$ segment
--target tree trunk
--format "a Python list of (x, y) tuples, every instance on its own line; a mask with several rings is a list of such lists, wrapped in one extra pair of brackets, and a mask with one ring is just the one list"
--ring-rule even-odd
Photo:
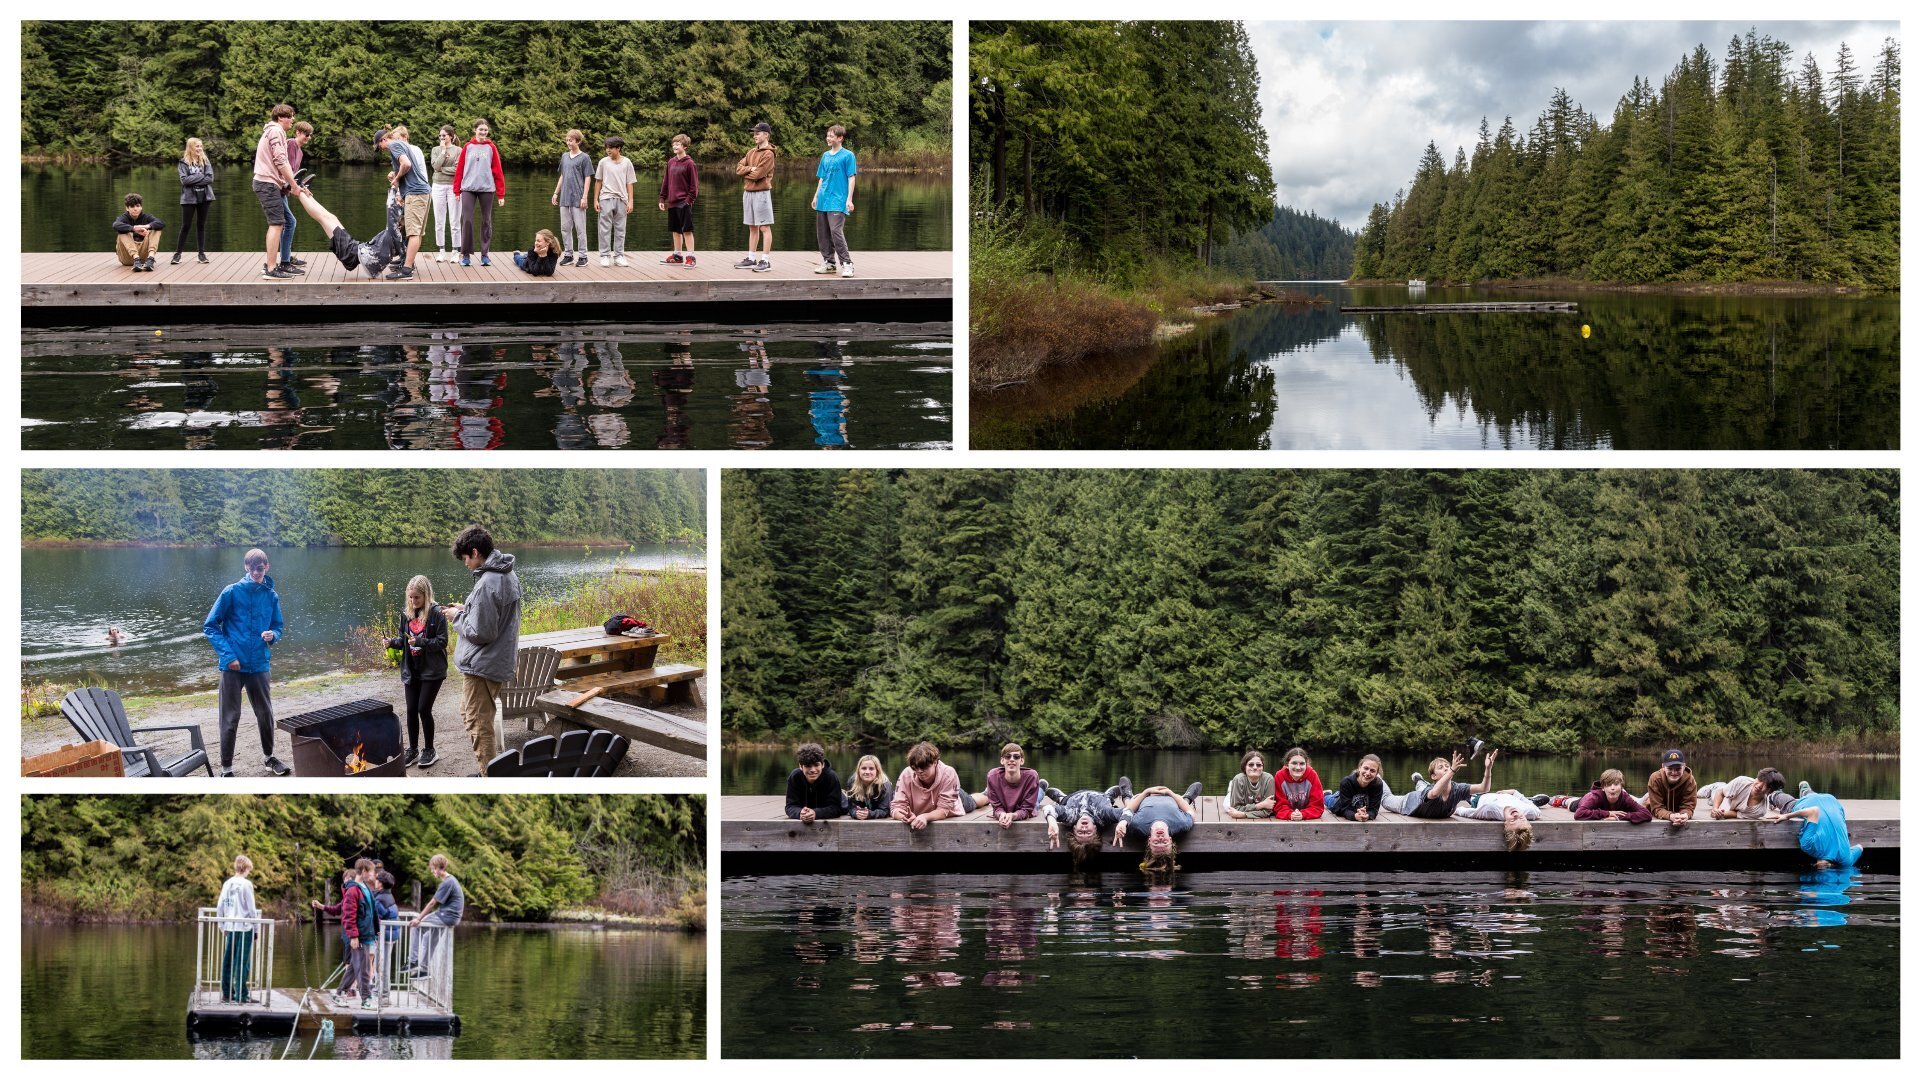
[(996, 210), (1004, 204), (1005, 198), (1006, 132), (1004, 104), (996, 94), (992, 111), (994, 129), (991, 164), (993, 190), (992, 203)]
[(1034, 202), (1032, 167), (1032, 136), (1029, 132), (1023, 135), (1022, 179), (1023, 201), (1023, 208), (1030, 216), (1033, 212)]

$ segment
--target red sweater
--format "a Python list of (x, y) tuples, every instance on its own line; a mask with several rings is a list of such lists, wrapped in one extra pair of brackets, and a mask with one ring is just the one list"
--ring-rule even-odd
[(1304, 820), (1320, 819), (1324, 813), (1324, 792), (1322, 783), (1315, 770), (1310, 765), (1306, 770), (1303, 781), (1309, 789), (1305, 805), (1295, 806), (1288, 792), (1289, 784), (1298, 785), (1291, 780), (1290, 773), (1283, 768), (1275, 774), (1276, 794), (1277, 801), (1274, 815), (1276, 819), (1289, 820), (1292, 810), (1299, 809)]

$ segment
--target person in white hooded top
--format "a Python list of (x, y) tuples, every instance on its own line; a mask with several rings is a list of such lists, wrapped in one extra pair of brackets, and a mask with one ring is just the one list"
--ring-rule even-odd
[(248, 877), (254, 865), (245, 854), (234, 857), (233, 875), (224, 882), (216, 906), (216, 915), (223, 935), (221, 960), (222, 1002), (251, 1002), (250, 987), (252, 952), (257, 923), (249, 921), (261, 918), (253, 887)]

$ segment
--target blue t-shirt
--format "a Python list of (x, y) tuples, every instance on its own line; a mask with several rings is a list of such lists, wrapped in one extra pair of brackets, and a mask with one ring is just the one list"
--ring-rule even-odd
[(822, 153), (815, 175), (823, 182), (819, 190), (815, 206), (816, 212), (846, 212), (851, 177), (857, 174), (857, 163), (853, 152), (843, 148)]
[(400, 177), (399, 190), (403, 196), (431, 194), (431, 181), (425, 161), (417, 148), (402, 140), (392, 138), (387, 146), (396, 171), (404, 155), (411, 163), (411, 168)]
[(1166, 822), (1170, 835), (1177, 837), (1190, 830), (1194, 823), (1192, 815), (1179, 809), (1179, 805), (1171, 796), (1151, 795), (1143, 800), (1138, 810), (1124, 816), (1130, 832), (1145, 838), (1155, 822)]

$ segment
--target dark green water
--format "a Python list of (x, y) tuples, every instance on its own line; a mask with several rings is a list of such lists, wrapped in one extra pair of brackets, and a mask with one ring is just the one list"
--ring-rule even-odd
[[(125, 692), (164, 692), (212, 688), (218, 681), (213, 653), (200, 628), (219, 591), (240, 578), (242, 548), (34, 548), (21, 551), (22, 599), (20, 630), (23, 665), (29, 678), (110, 686)], [(431, 548), (275, 548), (268, 552), (287, 630), (273, 650), (274, 677), (288, 679), (340, 669), (345, 659), (348, 631), (400, 602), (406, 583), (415, 574), (427, 574), (441, 603), (468, 593), (472, 577), (442, 546)], [(677, 547), (517, 549), (509, 544), (524, 591), (531, 598), (554, 594), (583, 579), (608, 575), (612, 566), (701, 565), (704, 556), (699, 548)], [(110, 623), (128, 635), (118, 648), (105, 648), (104, 633)]]
[(1892, 1057), (1899, 1053), (1899, 877), (1829, 873), (1731, 873), (1185, 874), (1173, 888), (1146, 889), (1136, 874), (1110, 874), (1096, 884), (1069, 884), (1064, 876), (732, 877), (723, 883), (721, 1052), (728, 1057), (1020, 1058), (1025, 1057), (1549, 1058), (1677, 1058), (1684, 1071), (1710, 1057)]
[[(498, 1058), (704, 1058), (706, 1051), (706, 944), (704, 935), (672, 932), (462, 927), (456, 936), (454, 1005), (463, 1025), (458, 1035), (340, 1035), (319, 1045), (315, 1058), (481, 1059)], [(22, 924), (21, 1049), (24, 1058), (279, 1058), (287, 1038), (188, 1036), (184, 1013), (195, 970), (194, 925), (80, 926), (27, 924)], [(280, 924), (274, 985), (299, 989), (322, 981), (339, 961), (340, 941), (335, 930)], [(304, 1059), (315, 1046), (313, 1033), (295, 1038), (291, 1057)]]
[[(1241, 751), (1142, 750), (1134, 751), (1057, 751), (1029, 747), (1029, 764), (1049, 783), (1068, 792), (1084, 786), (1103, 790), (1126, 774), (1137, 788), (1160, 783), (1180, 791), (1196, 779), (1204, 783), (1204, 794), (1221, 795), (1238, 769)], [(1898, 799), (1901, 769), (1897, 759), (1842, 758), (1722, 752), (1693, 754), (1692, 767), (1702, 783), (1753, 774), (1766, 765), (1781, 769), (1792, 786), (1804, 778), (1818, 790), (1849, 799)], [(1607, 767), (1618, 767), (1635, 783), (1642, 783), (1655, 769), (1659, 747), (1635, 755), (1604, 759), (1543, 755), (1503, 755), (1494, 766), (1495, 787), (1515, 787), (1526, 793), (1582, 793)], [(791, 750), (724, 750), (719, 771), (723, 795), (776, 794), (784, 791), (786, 778), (794, 766)], [(996, 748), (943, 748), (942, 760), (954, 766), (970, 792), (984, 789), (986, 772), (999, 763)], [(1380, 753), (1387, 782), (1395, 792), (1408, 789), (1412, 770), (1425, 770), (1432, 754)], [(1313, 766), (1327, 786), (1334, 787), (1366, 751), (1315, 751), (1311, 755)], [(864, 750), (832, 749), (827, 760), (846, 781)], [(875, 751), (891, 780), (905, 767), (906, 747)], [(1276, 769), (1287, 746), (1267, 747), (1268, 769)], [(1467, 765), (1468, 779), (1477, 781), (1482, 773), (1479, 761)]]
[[(1333, 299), (1325, 306), (1262, 306), (1201, 323), (1194, 332), (1137, 354), (1103, 357), (1040, 375), (1024, 385), (973, 397), (971, 445), (985, 449), (1356, 449), (1887, 450), (1899, 448), (1899, 297), (1779, 298), (1433, 289), (1411, 298), (1407, 289), (1288, 284)], [(1577, 314), (1340, 314), (1337, 305), (1525, 299), (1577, 300)]]
[(288, 328), (274, 336), (257, 327), (184, 328), (169, 335), (121, 331), (31, 332), (26, 338), (22, 387), (25, 449), (139, 450), (144, 449), (944, 449), (952, 444), (952, 328), (944, 323), (845, 328), (671, 329), (568, 321), (546, 326), (435, 326), (352, 325)]
[[(111, 225), (128, 191), (143, 194), (147, 210), (170, 225), (163, 248), (172, 252), (179, 240), (179, 183), (175, 165), (22, 165), (21, 251), (35, 252), (111, 251)], [(845, 233), (850, 250), (950, 250), (952, 246), (952, 182), (947, 174), (862, 173)], [(507, 167), (507, 203), (494, 212), (494, 252), (527, 250), (539, 228), (559, 232), (559, 210), (549, 203), (557, 175), (553, 168)], [(308, 165), (318, 173), (312, 192), (355, 236), (369, 236), (383, 228), (386, 168), (313, 162)], [(208, 250), (256, 250), (264, 244), (265, 218), (251, 190), (251, 166), (218, 168), (207, 230)], [(695, 240), (702, 251), (744, 252), (745, 242), (740, 179), (727, 169), (702, 171), (695, 209)], [(810, 161), (805, 169), (775, 174), (774, 251), (817, 251), (810, 201), (815, 185)], [(635, 207), (626, 231), (628, 251), (672, 250), (664, 213), (656, 210), (659, 175), (642, 172), (635, 187)], [(326, 239), (295, 204), (297, 251), (326, 251)], [(435, 249), (432, 217), (422, 252)], [(598, 214), (588, 212), (587, 228), (597, 230)]]

